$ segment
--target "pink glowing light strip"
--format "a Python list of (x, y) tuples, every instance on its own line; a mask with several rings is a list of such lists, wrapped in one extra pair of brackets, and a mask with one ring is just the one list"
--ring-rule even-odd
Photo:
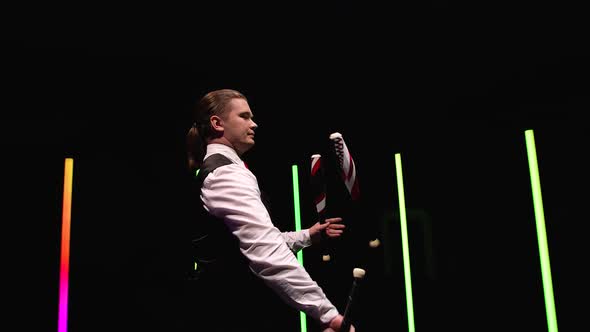
[(69, 269), (70, 239), (71, 206), (72, 200), (73, 160), (72, 158), (66, 158), (65, 161), (64, 184), (63, 198), (62, 221), (61, 253), (60, 262), (59, 295), (58, 324), (58, 332), (67, 332), (68, 304)]

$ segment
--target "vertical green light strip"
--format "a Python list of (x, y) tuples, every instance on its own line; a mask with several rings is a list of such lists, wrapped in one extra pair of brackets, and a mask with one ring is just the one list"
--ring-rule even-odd
[[(295, 230), (300, 232), (301, 228), (300, 206), (299, 197), (299, 190), (298, 169), (297, 165), (292, 165), (293, 190), (293, 195), (295, 219)], [(301, 331), (306, 332), (307, 330), (306, 321), (306, 317), (305, 313), (300, 311), (300, 317)], [(302, 250), (297, 251), (297, 258), (300, 264), (303, 266), (303, 259)]]
[(408, 323), (408, 328), (409, 332), (415, 332), (413, 304), (412, 288), (411, 281), (410, 262), (408, 238), (406, 212), (403, 180), (402, 173), (401, 156), (398, 152), (395, 156), (396, 174), (400, 217), (403, 253), (404, 273), (406, 296)]
[(532, 130), (525, 130), (525, 136), (530, 175), (535, 218), (538, 243), (540, 258), (544, 296), (548, 328), (548, 332), (556, 332), (558, 331), (554, 298), (550, 265), (550, 260), (547, 241), (544, 214), (538, 166), (535, 143), (534, 138), (534, 134)]

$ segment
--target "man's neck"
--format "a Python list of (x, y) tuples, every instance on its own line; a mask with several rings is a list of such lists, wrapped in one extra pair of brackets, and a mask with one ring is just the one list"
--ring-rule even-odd
[(220, 138), (216, 138), (209, 140), (208, 144), (221, 144), (229, 147), (233, 149), (237, 154), (237, 155), (241, 157), (242, 153), (237, 149), (224, 137), (218, 137)]

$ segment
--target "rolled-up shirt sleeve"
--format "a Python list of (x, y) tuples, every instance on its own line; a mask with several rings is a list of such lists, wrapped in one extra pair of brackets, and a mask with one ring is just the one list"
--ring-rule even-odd
[(338, 313), (337, 309), (327, 298), (322, 290), (297, 260), (294, 253), (310, 243), (309, 232), (289, 232), (283, 233), (275, 227), (261, 199), (258, 183), (254, 174), (240, 164), (230, 164), (219, 167), (209, 174), (203, 183), (201, 197), (206, 209), (213, 215), (224, 220), (229, 229), (239, 240), (241, 252), (247, 257), (250, 263), (250, 269), (278, 294), (285, 301), (295, 308), (304, 312), (322, 323), (329, 323)]

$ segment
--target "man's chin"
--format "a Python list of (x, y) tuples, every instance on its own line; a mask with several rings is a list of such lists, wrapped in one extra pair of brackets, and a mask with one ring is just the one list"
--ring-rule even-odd
[(242, 154), (246, 152), (252, 148), (255, 144), (254, 140), (249, 141), (251, 142), (244, 143), (239, 146), (239, 150), (240, 154)]

